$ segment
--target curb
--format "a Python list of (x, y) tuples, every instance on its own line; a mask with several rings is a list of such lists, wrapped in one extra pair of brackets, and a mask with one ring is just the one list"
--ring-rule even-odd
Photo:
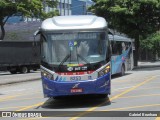
[(42, 79), (40, 78), (35, 78), (31, 79), (26, 79), (28, 80), (24, 79), (26, 80), (14, 81), (10, 81), (2, 83), (0, 83), (0, 87), (2, 85), (13, 84), (23, 82), (34, 81)]
[(143, 69), (148, 68), (155, 68), (160, 67), (160, 65), (148, 65), (146, 66), (138, 66), (133, 68), (133, 70)]

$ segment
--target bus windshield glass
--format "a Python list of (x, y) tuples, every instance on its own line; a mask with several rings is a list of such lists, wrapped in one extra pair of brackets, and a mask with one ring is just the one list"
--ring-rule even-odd
[(45, 41), (43, 41), (42, 48), (42, 53), (44, 57), (43, 60), (44, 61), (50, 64), (59, 65), (66, 65), (71, 63), (76, 64), (89, 64), (104, 61), (106, 57), (106, 46), (107, 48), (106, 33), (104, 32), (78, 32), (76, 33), (48, 33), (47, 36), (47, 40)]

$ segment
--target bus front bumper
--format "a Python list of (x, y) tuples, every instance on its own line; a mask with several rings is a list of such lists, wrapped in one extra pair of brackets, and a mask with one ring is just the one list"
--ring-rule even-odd
[(42, 81), (43, 87), (44, 97), (53, 97), (66, 96), (77, 95), (94, 94), (110, 94), (110, 73), (107, 74), (94, 80), (75, 81), (69, 82), (71, 81), (63, 82), (59, 82), (47, 79), (42, 77)]

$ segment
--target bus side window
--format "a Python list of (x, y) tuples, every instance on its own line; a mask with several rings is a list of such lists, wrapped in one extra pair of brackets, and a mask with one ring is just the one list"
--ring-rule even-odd
[(113, 55), (117, 55), (117, 48), (116, 41), (111, 41), (112, 53)]
[(129, 45), (130, 47), (129, 42), (125, 42), (126, 48), (127, 51), (129, 47)]
[(121, 55), (122, 53), (122, 49), (121, 42), (118, 41), (117, 44), (117, 51), (118, 55)]
[(117, 41), (112, 41), (111, 45), (112, 43), (112, 54), (114, 55), (118, 55), (122, 54), (122, 49), (121, 42)]
[(122, 42), (122, 54), (125, 53), (126, 49), (127, 51), (126, 44), (126, 43)]

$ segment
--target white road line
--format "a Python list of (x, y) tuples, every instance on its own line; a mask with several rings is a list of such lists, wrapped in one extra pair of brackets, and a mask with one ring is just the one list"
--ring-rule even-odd
[(19, 91), (17, 92), (24, 91), (32, 90), (34, 88), (28, 88), (26, 89), (21, 89), (11, 90), (5, 91), (1, 91), (1, 93), (9, 93)]
[(135, 86), (127, 86), (129, 87), (117, 88), (119, 89), (114, 89), (113, 92), (120, 90), (130, 88)]

